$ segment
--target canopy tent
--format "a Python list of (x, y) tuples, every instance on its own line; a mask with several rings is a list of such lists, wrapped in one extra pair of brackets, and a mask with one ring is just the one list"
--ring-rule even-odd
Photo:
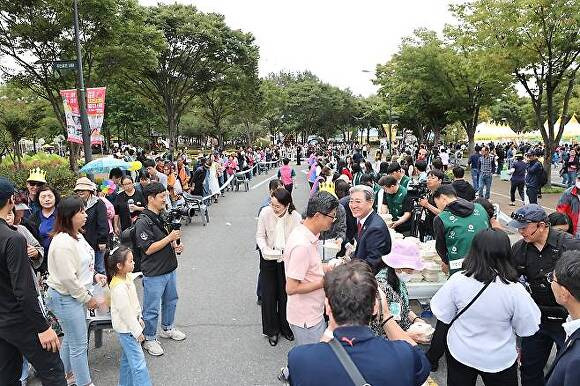
[[(580, 125), (574, 113), (572, 117), (564, 127), (564, 130), (562, 135), (562, 139), (568, 139), (566, 140), (575, 139), (580, 139)], [(525, 138), (536, 138), (541, 139), (541, 135), (539, 130), (530, 133), (526, 133)], [(556, 135), (558, 130), (561, 123), (561, 118), (557, 118), (559, 119), (554, 123), (554, 130)], [(547, 119), (544, 124), (544, 128), (548, 131), (548, 124)]]
[(489, 140), (508, 140), (517, 138), (519, 136), (514, 132), (512, 131), (510, 127), (506, 125), (493, 123), (489, 122), (481, 122), (476, 128), (475, 139), (476, 141)]
[(567, 138), (571, 138), (578, 139), (579, 136), (580, 138), (580, 125), (574, 113), (572, 117), (565, 126), (564, 128), (563, 137)]

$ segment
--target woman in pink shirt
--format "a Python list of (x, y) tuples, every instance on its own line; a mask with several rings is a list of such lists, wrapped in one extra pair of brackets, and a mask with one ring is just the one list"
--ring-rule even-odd
[(292, 193), (294, 177), (296, 176), (294, 169), (289, 166), (290, 159), (284, 157), (283, 161), (283, 166), (279, 169), (278, 173), (278, 177), (282, 182), (285, 188), (288, 192)]

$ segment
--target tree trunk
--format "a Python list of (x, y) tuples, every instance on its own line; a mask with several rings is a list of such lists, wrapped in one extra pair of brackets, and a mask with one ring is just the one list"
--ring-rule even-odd
[(437, 127), (435, 127), (433, 128), (434, 138), (434, 142), (433, 147), (435, 148), (439, 145), (441, 134), (441, 128)]
[(71, 171), (76, 172), (78, 171), (78, 165), (77, 160), (78, 160), (76, 147), (77, 149), (78, 145), (72, 142), (67, 142), (67, 146), (69, 150), (69, 166), (71, 170)]
[(367, 144), (370, 144), (370, 132), (371, 128), (369, 126), (367, 129), (367, 139), (366, 137)]

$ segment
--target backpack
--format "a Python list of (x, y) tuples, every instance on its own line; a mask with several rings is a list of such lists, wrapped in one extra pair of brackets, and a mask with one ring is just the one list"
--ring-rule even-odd
[(144, 214), (140, 214), (135, 222), (128, 228), (122, 231), (120, 237), (120, 243), (125, 246), (131, 249), (133, 254), (134, 266), (134, 272), (141, 272), (141, 263), (143, 252), (137, 243), (136, 227), (136, 223), (141, 219), (147, 222), (150, 226), (154, 224), (152, 220), (148, 216)]
[(542, 169), (540, 174), (539, 177), (539, 183), (540, 187), (544, 187), (547, 183), (549, 179), (548, 176), (547, 171), (543, 168), (543, 164), (542, 167)]

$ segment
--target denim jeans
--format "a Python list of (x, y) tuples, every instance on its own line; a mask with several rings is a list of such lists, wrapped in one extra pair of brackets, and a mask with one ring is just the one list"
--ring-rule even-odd
[[(492, 181), (492, 175), (487, 175), (481, 174), (479, 178), (478, 188), (479, 192), (479, 197), (484, 197), (484, 198), (489, 199), (490, 197), (490, 193)], [(484, 187), (486, 191), (485, 194), (485, 198), (483, 191), (484, 191)]]
[(479, 189), (479, 169), (472, 169), (471, 172), (473, 186), (475, 191), (478, 191)]
[(157, 276), (147, 277), (143, 277), (143, 284), (144, 290), (143, 301), (144, 305), (143, 310), (143, 318), (145, 325), (143, 334), (147, 340), (154, 340), (156, 336), (160, 307), (161, 305), (161, 325), (164, 330), (168, 330), (172, 328), (174, 323), (176, 307), (178, 298), (176, 280), (176, 270), (169, 273)]
[(95, 271), (102, 274), (106, 274), (105, 268), (104, 257), (104, 252), (100, 251), (95, 251)]
[(63, 295), (50, 287), (46, 294), (46, 305), (56, 316), (62, 328), (64, 335), (60, 350), (60, 355), (66, 373), (73, 372), (77, 385), (86, 385), (91, 383), (87, 354), (88, 342), (87, 334), (86, 313), (85, 306), (70, 295)]
[(555, 343), (558, 351), (563, 347), (565, 339), (565, 332), (560, 324), (548, 324), (542, 323), (538, 332), (531, 336), (522, 338), (521, 351), (521, 364), (520, 368), (521, 374), (521, 382), (522, 386), (544, 386), (544, 374), (543, 370), (548, 360), (554, 343)]
[(575, 185), (576, 175), (578, 173), (574, 172), (567, 172), (568, 177), (567, 182), (567, 187), (571, 187)]
[(120, 367), (119, 386), (152, 386), (143, 351), (140, 344), (130, 333), (118, 333), (119, 342), (122, 348), (122, 354), (120, 362)]

